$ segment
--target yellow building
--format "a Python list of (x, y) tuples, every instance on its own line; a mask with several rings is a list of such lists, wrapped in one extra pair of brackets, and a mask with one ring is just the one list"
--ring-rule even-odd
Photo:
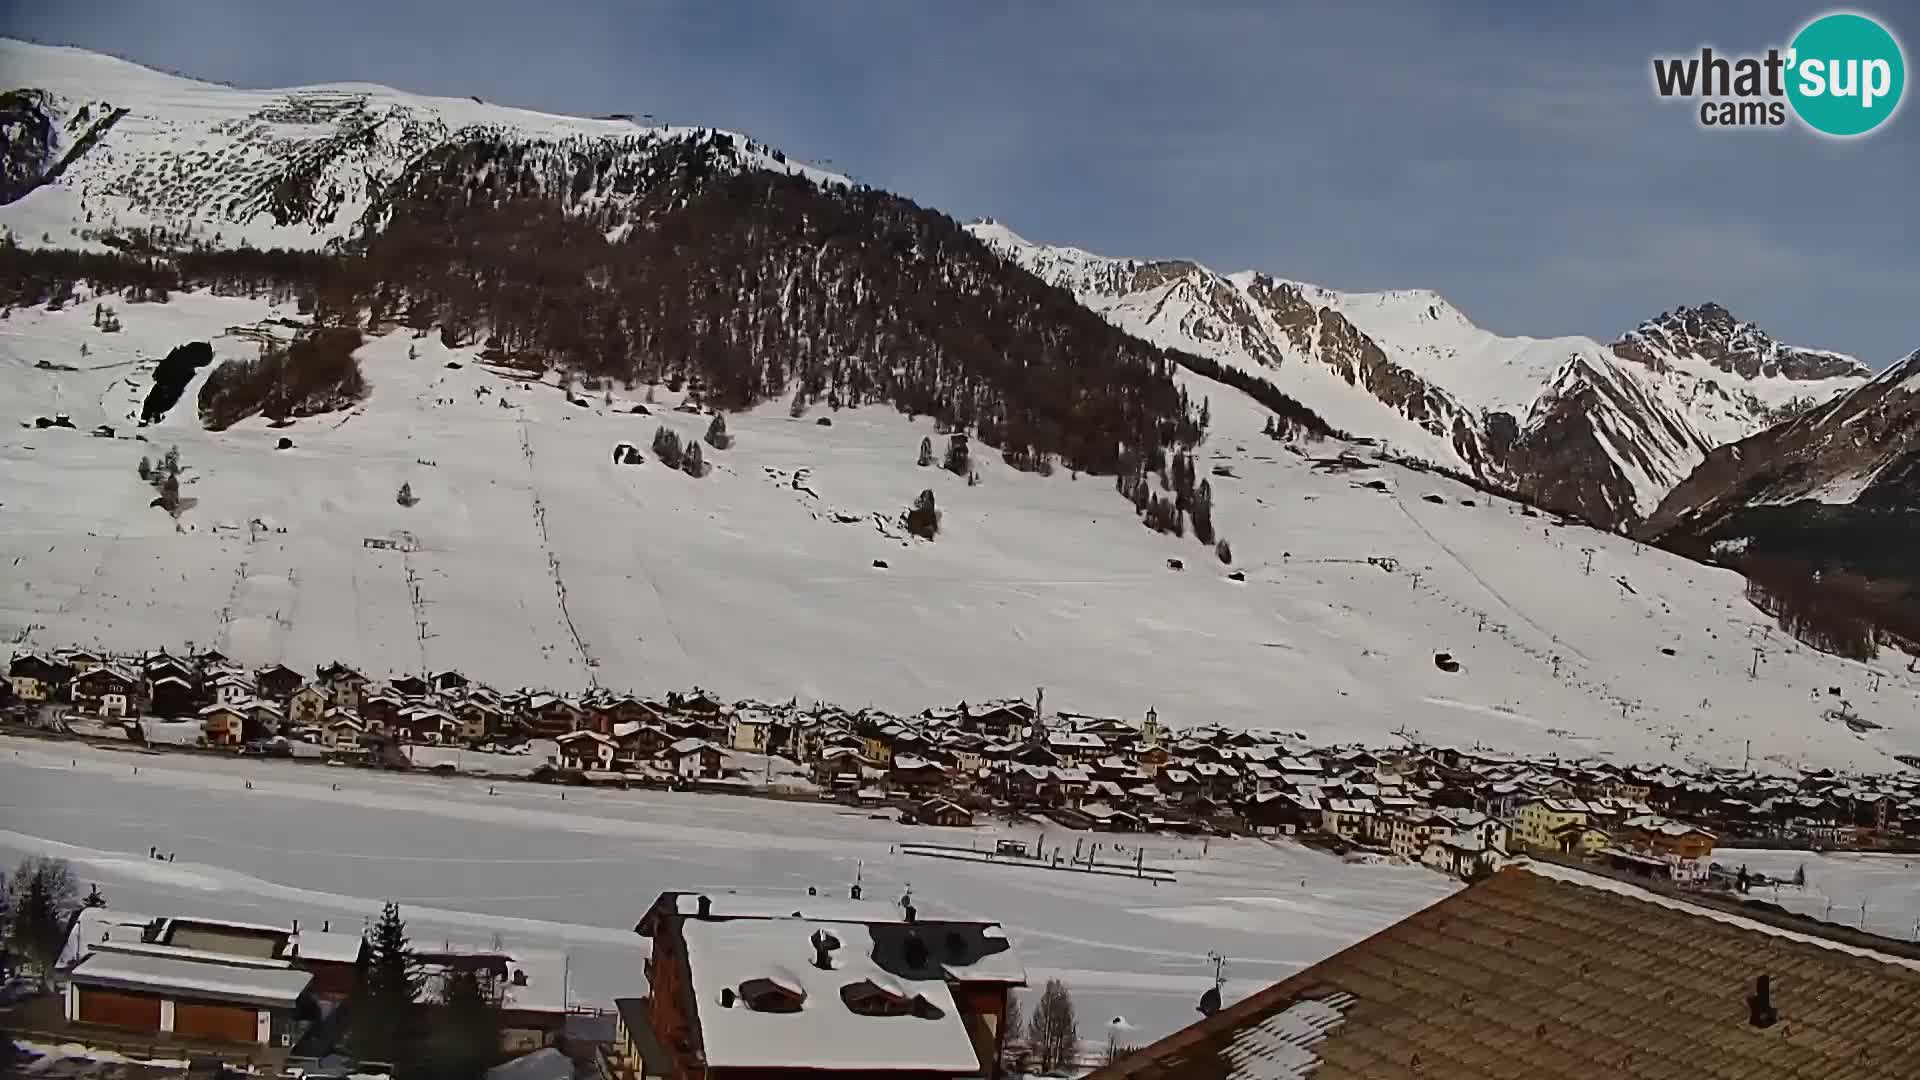
[(1569, 824), (1586, 824), (1589, 820), (1589, 807), (1579, 800), (1556, 798), (1541, 798), (1524, 803), (1514, 823), (1514, 835), (1524, 846), (1549, 850), (1559, 850), (1554, 832)]

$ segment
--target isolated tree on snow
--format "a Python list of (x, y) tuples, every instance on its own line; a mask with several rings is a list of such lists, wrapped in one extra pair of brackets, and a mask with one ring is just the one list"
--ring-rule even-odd
[(139, 476), (143, 481), (150, 482), (154, 479), (154, 473), (153, 466), (149, 458), (143, 455), (137, 467), (137, 471)]
[(162, 508), (177, 518), (182, 508), (180, 484), (177, 472), (167, 472), (162, 474), (158, 487), (159, 493), (158, 501)]
[(677, 433), (668, 428), (663, 424), (657, 428), (652, 444), (653, 453), (670, 469), (679, 469), (683, 463), (683, 449), (681, 441)]
[(790, 417), (798, 418), (804, 415), (807, 410), (807, 400), (804, 388), (797, 388), (791, 400), (788, 412)]
[(935, 504), (934, 493), (929, 489), (924, 489), (904, 516), (904, 525), (909, 533), (926, 540), (933, 540), (938, 533), (940, 516)]
[(685, 445), (682, 469), (687, 475), (697, 478), (704, 476), (706, 472), (706, 468), (700, 443), (696, 441), (690, 441)]
[(398, 905), (388, 902), (369, 936), (366, 959), (359, 972), (351, 1000), (350, 1044), (354, 1056), (362, 1060), (398, 1063), (412, 1061), (419, 1032), (421, 979), (419, 964), (412, 952)]
[(944, 468), (958, 476), (968, 476), (970, 472), (970, 454), (967, 436), (964, 432), (956, 432), (951, 436), (944, 462)]
[(403, 482), (397, 493), (396, 498), (397, 503), (404, 507), (411, 507), (419, 501), (412, 491), (410, 482)]
[(168, 476), (177, 477), (180, 471), (180, 455), (178, 445), (169, 447), (163, 458), (161, 469)]
[(933, 455), (930, 437), (923, 437), (920, 444), (917, 465), (921, 467), (931, 466), (933, 462)]
[(1028, 1022), (1028, 1046), (1038, 1070), (1044, 1073), (1067, 1068), (1077, 1063), (1079, 1038), (1074, 1006), (1068, 989), (1058, 978), (1050, 978), (1046, 984)]
[(43, 986), (49, 986), (65, 944), (71, 918), (79, 906), (77, 882), (66, 860), (37, 855), (28, 857), (16, 866), (8, 884), (10, 919), (8, 942), (12, 950), (38, 969)]
[(705, 442), (717, 449), (728, 449), (732, 444), (732, 439), (728, 431), (723, 414), (716, 413), (709, 426), (705, 436)]
[(1220, 538), (1214, 546), (1215, 552), (1221, 563), (1231, 565), (1233, 560), (1230, 544), (1225, 538)]
[(1804, 888), (1806, 885), (1806, 873), (1804, 864), (1800, 864), (1796, 869), (1792, 882), (1797, 887)]

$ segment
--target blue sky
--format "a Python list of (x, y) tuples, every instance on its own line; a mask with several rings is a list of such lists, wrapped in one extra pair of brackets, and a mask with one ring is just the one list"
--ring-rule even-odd
[[(630, 112), (736, 129), (964, 218), (991, 214), (1031, 238), (1125, 256), (1195, 258), (1223, 270), (1253, 268), (1342, 288), (1436, 288), (1484, 326), (1506, 333), (1584, 333), (1607, 340), (1664, 309), (1713, 299), (1793, 342), (1850, 351), (1877, 367), (1920, 346), (1917, 180), (1920, 175), (1920, 114), (1912, 104), (1868, 139), (1829, 142), (1800, 129), (1704, 132), (1690, 107), (1653, 98), (1648, 60), (1656, 53), (1765, 49), (1826, 8), (1803, 4), (1284, 3), (1279, 0), (1028, 0), (814, 0), (808, 3), (642, 0), (600, 2), (169, 0), (40, 4), (0, 0), (0, 29), (16, 36), (99, 49), (181, 73), (253, 87), (361, 80), (564, 112)], [(1892, 25), (1915, 63), (1920, 11), (1889, 1), (1859, 8)]]

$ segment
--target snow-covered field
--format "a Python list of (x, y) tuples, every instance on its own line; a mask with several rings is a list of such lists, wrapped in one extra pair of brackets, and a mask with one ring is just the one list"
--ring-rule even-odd
[[(1857, 665), (1798, 646), (1743, 600), (1739, 578), (1582, 528), (1560, 527), (1442, 479), (1393, 467), (1329, 473), (1260, 434), (1265, 411), (1230, 388), (1185, 375), (1191, 393), (1210, 397), (1213, 431), (1199, 456), (1244, 582), (1233, 582), (1205, 546), (1141, 529), (1107, 478), (1023, 475), (976, 446), (979, 486), (914, 460), (932, 426), (880, 407), (788, 417), (784, 403), (728, 419), (737, 445), (708, 452), (709, 477), (611, 463), (618, 441), (646, 447), (660, 423), (697, 438), (709, 418), (672, 411), (664, 388), (649, 417), (629, 413), (646, 388), (571, 404), (557, 386), (513, 384), (428, 338), (395, 331), (361, 350), (371, 395), (361, 408), (272, 430), (256, 419), (219, 434), (200, 429), (193, 407), (199, 381), (156, 429), (134, 429), (153, 361), (181, 342), (211, 339), (217, 357), (248, 355), (256, 346), (229, 330), (292, 313), (261, 301), (183, 294), (166, 304), (113, 304), (125, 330), (95, 330), (90, 299), (56, 312), (22, 309), (0, 324), (0, 639), (22, 647), (214, 645), (247, 662), (310, 666), (338, 657), (380, 673), (455, 667), (499, 686), (608, 686), (656, 693), (697, 683), (724, 694), (903, 709), (1046, 690), (1049, 705), (1137, 718), (1152, 704), (1165, 722), (1297, 729), (1319, 739), (1389, 741), (1393, 732), (1517, 751), (1741, 764), (1796, 764), (1893, 768), (1890, 754), (1920, 752), (1920, 680), (1895, 661)], [(134, 466), (178, 444), (191, 505), (178, 532)], [(935, 490), (944, 523), (935, 543), (906, 539), (897, 518), (923, 487)], [(1822, 715), (1843, 700), (1885, 729), (1858, 736)], [(363, 546), (405, 531), (418, 538), (417, 552)], [(31, 427), (59, 410), (76, 430)], [(1457, 674), (1435, 668), (1441, 650), (1464, 664)], [(405, 481), (421, 501), (406, 509), (394, 497)], [(1383, 478), (1390, 494), (1356, 486)], [(89, 437), (104, 422), (121, 437)]]
[[(389, 899), (400, 903), (415, 939), (564, 949), (572, 1002), (601, 1006), (644, 988), (644, 944), (631, 928), (657, 893), (668, 888), (843, 892), (859, 876), (869, 898), (893, 900), (909, 889), (924, 915), (1002, 920), (1035, 983), (1056, 975), (1072, 986), (1093, 1040), (1115, 1016), (1125, 1018), (1127, 1041), (1143, 1042), (1188, 1023), (1211, 977), (1209, 949), (1227, 956), (1228, 997), (1236, 998), (1318, 960), (1448, 894), (1456, 884), (1418, 867), (1355, 866), (1297, 846), (1246, 840), (1193, 841), (1149, 838), (1147, 861), (1172, 868), (1179, 881), (1167, 884), (910, 857), (893, 849), (907, 841), (990, 845), (998, 837), (1034, 838), (1036, 829), (995, 827), (964, 831), (907, 827), (835, 806), (738, 797), (590, 791), (504, 783), (491, 798), (485, 781), (407, 777), (275, 762), (153, 756), (0, 738), (0, 868), (34, 852), (71, 859), (83, 887), (96, 882), (112, 907), (148, 913), (200, 912), (237, 919), (352, 929)], [(177, 855), (170, 864), (146, 857), (154, 844)]]
[(1906, 941), (1920, 941), (1920, 854), (1838, 853), (1816, 855), (1807, 852), (1726, 849), (1716, 853), (1715, 860), (1733, 868), (1742, 865), (1773, 878), (1791, 881), (1798, 869), (1805, 867), (1805, 887), (1785, 886), (1754, 889), (1751, 897), (1777, 903), (1789, 910)]

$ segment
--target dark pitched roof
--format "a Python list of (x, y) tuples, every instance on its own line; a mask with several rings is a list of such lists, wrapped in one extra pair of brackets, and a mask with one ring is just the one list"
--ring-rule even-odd
[[(1803, 1076), (1835, 1080), (1895, 1080), (1920, 1077), (1920, 963), (1893, 941), (1882, 951), (1833, 940), (1639, 888), (1587, 871), (1537, 864), (1512, 867), (1117, 1063), (1094, 1071), (1087, 1080), (1170, 1078), (1212, 1080), (1283, 1075), (1329, 1080), (1411, 1075), (1426, 1080), (1637, 1078)], [(1768, 975), (1777, 1023), (1754, 1027), (1748, 1001), (1760, 975)]]

